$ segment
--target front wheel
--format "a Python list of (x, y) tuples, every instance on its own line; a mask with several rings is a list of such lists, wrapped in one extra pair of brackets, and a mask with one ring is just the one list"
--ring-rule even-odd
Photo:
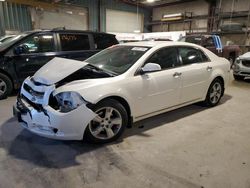
[(0, 73), (0, 100), (5, 98), (12, 92), (13, 88), (12, 83), (9, 77), (4, 74)]
[(98, 104), (92, 109), (97, 115), (89, 124), (85, 132), (85, 137), (89, 142), (96, 143), (106, 143), (111, 142), (119, 138), (125, 129), (128, 123), (128, 115), (125, 109), (122, 104), (121, 104), (117, 101), (112, 99), (108, 99), (104, 101), (103, 101)]
[(215, 79), (211, 84), (208, 90), (205, 101), (204, 102), (206, 106), (211, 107), (216, 106), (219, 102), (221, 98), (223, 95), (224, 90), (222, 81), (219, 79)]

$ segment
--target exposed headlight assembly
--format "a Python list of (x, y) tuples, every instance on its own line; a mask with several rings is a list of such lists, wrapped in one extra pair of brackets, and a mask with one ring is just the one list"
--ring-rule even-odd
[(55, 95), (55, 99), (57, 100), (58, 106), (58, 110), (63, 113), (66, 113), (71, 111), (77, 108), (83, 104), (84, 102), (86, 105), (86, 101), (82, 98), (82, 96), (76, 92), (63, 92), (61, 93), (57, 93), (59, 94)]

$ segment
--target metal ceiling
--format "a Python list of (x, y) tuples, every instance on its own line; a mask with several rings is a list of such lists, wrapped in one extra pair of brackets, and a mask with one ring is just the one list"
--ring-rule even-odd
[(154, 2), (149, 2), (146, 0), (120, 0), (126, 3), (128, 3), (141, 6), (149, 7), (154, 8), (152, 7), (168, 6), (178, 4), (184, 3), (186, 2), (197, 1), (195, 0), (154, 0)]
[[(195, 1), (197, 0), (154, 0), (154, 2), (149, 2), (146, 0), (114, 0), (118, 2), (120, 2), (118, 1), (133, 5), (138, 6), (136, 5), (143, 7), (151, 8), (155, 7), (166, 6), (177, 4), (188, 2)], [(47, 3), (58, 4), (56, 3), (65, 4), (74, 4), (75, 2), (75, 0), (39, 0)], [(103, 0), (106, 1), (110, 1), (108, 0)]]

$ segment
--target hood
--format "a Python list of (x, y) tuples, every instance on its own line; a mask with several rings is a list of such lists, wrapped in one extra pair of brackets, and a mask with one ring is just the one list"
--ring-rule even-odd
[(47, 85), (51, 85), (56, 83), (83, 67), (87, 65), (87, 63), (85, 62), (74, 60), (73, 60), (62, 58), (54, 57), (56, 58), (54, 58), (42, 67), (35, 73), (33, 77), (34, 81)]
[(248, 52), (244, 54), (238, 57), (241, 59), (243, 59), (250, 60), (250, 52)]

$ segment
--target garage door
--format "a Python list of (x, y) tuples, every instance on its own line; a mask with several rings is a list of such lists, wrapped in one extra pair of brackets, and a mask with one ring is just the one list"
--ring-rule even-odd
[(106, 31), (109, 32), (115, 32), (130, 33), (135, 31), (138, 30), (142, 32), (143, 24), (143, 15), (129, 12), (106, 9)]
[(64, 27), (64, 26), (68, 29), (72, 29), (87, 30), (88, 28), (88, 13), (87, 9), (83, 8), (72, 8), (68, 9), (60, 8), (55, 11), (47, 10), (36, 10), (34, 9), (31, 11), (32, 19), (34, 26), (35, 29), (52, 29), (58, 27)]

